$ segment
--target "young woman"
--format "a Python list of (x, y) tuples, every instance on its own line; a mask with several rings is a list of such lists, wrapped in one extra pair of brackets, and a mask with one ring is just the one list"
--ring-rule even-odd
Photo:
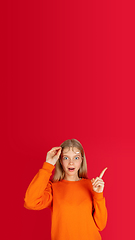
[[(104, 195), (103, 197), (104, 181), (101, 179), (107, 167), (103, 170), (99, 177), (90, 180), (87, 175), (87, 165), (84, 150), (80, 142), (75, 139), (68, 139), (61, 144), (60, 147), (54, 147), (47, 153), (46, 160), (41, 168), (30, 183), (25, 194), (24, 203), (24, 207), (28, 209), (39, 210), (46, 208), (50, 208), (51, 212), (52, 225), (51, 226), (51, 240), (101, 240), (101, 236), (99, 232), (105, 228), (107, 221), (107, 210)], [(55, 172), (52, 181), (50, 178), (55, 167)]]

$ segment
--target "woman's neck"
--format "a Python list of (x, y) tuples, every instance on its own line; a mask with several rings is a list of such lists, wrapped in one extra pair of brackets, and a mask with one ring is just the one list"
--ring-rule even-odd
[(66, 176), (62, 179), (69, 181), (78, 181), (82, 179), (78, 177), (75, 178), (74, 176), (69, 176), (71, 177), (67, 176)]

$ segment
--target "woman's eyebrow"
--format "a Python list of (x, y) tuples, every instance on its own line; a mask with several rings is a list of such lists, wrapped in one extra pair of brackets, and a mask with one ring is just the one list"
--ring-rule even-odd
[[(79, 154), (75, 154), (74, 156), (79, 156), (77, 155), (81, 156)], [(63, 156), (68, 156), (69, 157), (67, 154), (63, 154)]]

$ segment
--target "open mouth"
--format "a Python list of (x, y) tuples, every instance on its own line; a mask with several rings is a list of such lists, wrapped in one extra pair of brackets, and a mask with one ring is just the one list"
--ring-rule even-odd
[(74, 171), (76, 169), (74, 168), (68, 168), (69, 171)]

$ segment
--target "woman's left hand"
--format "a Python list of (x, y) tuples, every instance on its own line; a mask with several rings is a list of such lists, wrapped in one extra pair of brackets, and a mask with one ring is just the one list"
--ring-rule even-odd
[(93, 186), (93, 190), (98, 193), (99, 193), (103, 192), (104, 186), (104, 181), (102, 179), (103, 176), (105, 171), (106, 171), (107, 167), (101, 172), (100, 176), (95, 178), (94, 180), (94, 177), (91, 181)]

